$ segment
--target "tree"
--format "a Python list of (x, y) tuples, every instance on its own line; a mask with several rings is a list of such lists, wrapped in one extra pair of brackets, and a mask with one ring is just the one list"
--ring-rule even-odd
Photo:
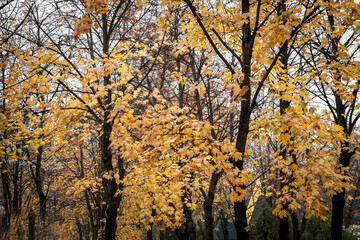
[(259, 0), (225, 1), (89, 1), (44, 1), (4, 1), (0, 3), (1, 19), (1, 63), (0, 156), (2, 204), (5, 220), (2, 226), (3, 238), (114, 239), (152, 239), (155, 232), (181, 239), (214, 238), (214, 228), (220, 218), (223, 225), (234, 222), (238, 238), (247, 239), (254, 223), (247, 214), (252, 206), (244, 201), (260, 188), (274, 215), (280, 218), (280, 239), (289, 239), (291, 218), (294, 239), (301, 239), (309, 218), (316, 217), (324, 220), (333, 200), (332, 238), (338, 239), (346, 196), (351, 206), (350, 189), (357, 173), (348, 168), (355, 165), (359, 154), (357, 123), (360, 116), (357, 104), (358, 80), (358, 11), (353, 1), (263, 1)]
[[(358, 88), (357, 77), (358, 62), (356, 59), (359, 49), (356, 45), (359, 34), (359, 29), (357, 20), (358, 12), (356, 3), (352, 1), (340, 2), (326, 1), (323, 3), (324, 11), (321, 32), (314, 31), (314, 34), (317, 38), (311, 41), (309, 45), (309, 49), (313, 55), (310, 65), (313, 69), (314, 74), (317, 78), (315, 85), (317, 89), (316, 95), (323, 101), (331, 116), (334, 126), (338, 131), (341, 136), (337, 135), (339, 153), (338, 158), (338, 168), (333, 170), (343, 174), (343, 182), (336, 187), (332, 200), (332, 214), (331, 239), (342, 239), (343, 220), (345, 201), (345, 192), (349, 187), (348, 180), (349, 174), (348, 169), (351, 160), (358, 150), (357, 146), (353, 144), (354, 130), (360, 116), (358, 112), (357, 100)], [(343, 9), (342, 14), (335, 14), (339, 9)], [(321, 56), (326, 60), (320, 60)]]
[[(278, 4), (273, 5), (256, 1), (255, 3), (245, 0), (235, 7), (235, 8), (218, 3), (215, 8), (215, 13), (211, 17), (218, 15), (235, 12), (242, 21), (236, 22), (236, 18), (222, 17), (229, 22), (222, 23), (221, 29), (225, 29), (223, 36), (216, 30), (218, 26), (212, 26), (207, 18), (202, 16), (208, 9), (205, 5), (200, 7), (200, 12), (196, 7), (195, 3), (190, 1), (185, 1), (205, 36), (218, 56), (223, 62), (235, 81), (234, 86), (235, 93), (233, 98), (237, 97), (241, 98), (240, 103), (239, 123), (235, 143), (236, 150), (240, 154), (241, 158), (232, 158), (230, 161), (237, 172), (236, 177), (232, 181), (232, 186), (235, 194), (234, 199), (235, 223), (238, 238), (249, 239), (246, 215), (245, 192), (247, 179), (244, 170), (244, 159), (246, 151), (246, 142), (248, 138), (251, 116), (256, 105), (258, 96), (264, 85), (269, 75), (279, 58), (282, 51), (286, 46), (294, 37), (303, 25), (316, 15), (319, 7), (309, 6), (310, 10), (300, 19), (292, 25), (283, 25), (289, 28), (290, 32), (284, 39), (270, 39), (269, 43), (258, 42), (257, 38), (268, 25), (269, 19), (272, 20), (273, 14), (278, 7)], [(257, 57), (257, 52), (253, 49), (258, 48), (267, 51), (271, 47), (278, 47), (279, 51), (275, 54), (268, 64), (265, 71), (260, 74), (253, 70), (252, 64)], [(236, 59), (241, 67), (241, 75), (226, 59), (221, 51), (226, 51)], [(226, 41), (226, 31), (229, 31), (231, 42)], [(235, 44), (240, 37), (241, 50)], [(259, 78), (255, 85), (251, 80), (252, 77)], [(229, 30), (223, 27), (229, 26)], [(233, 40), (233, 35), (236, 40)]]

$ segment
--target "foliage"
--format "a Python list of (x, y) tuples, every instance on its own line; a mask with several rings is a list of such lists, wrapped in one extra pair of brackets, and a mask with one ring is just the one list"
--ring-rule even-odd
[[(263, 206), (258, 214), (254, 220), (251, 224), (250, 233), (250, 239), (271, 239), (275, 240), (279, 239), (279, 218), (271, 214), (273, 207), (271, 207), (264, 201)], [(330, 220), (324, 221), (318, 218), (312, 217), (307, 220), (305, 228), (301, 239), (307, 240), (311, 240), (330, 239), (330, 228), (331, 224)], [(358, 239), (348, 231), (346, 229), (343, 233), (343, 239), (349, 240), (353, 240)], [(292, 231), (290, 231), (290, 239), (293, 239)], [(292, 229), (292, 222), (290, 222), (290, 229)]]
[[(175, 0), (154, 1), (150, 0), (22, 1), (0, 1), (0, 191), (1, 239), (143, 239), (158, 228), (163, 237), (212, 240), (217, 219), (224, 218), (236, 225), (238, 239), (255, 239), (278, 239), (280, 222), (290, 222), (291, 216), (302, 213), (308, 222), (303, 234), (303, 239), (336, 239), (342, 230), (343, 209), (346, 203), (352, 209), (358, 184), (359, 136), (359, 66), (360, 14), (358, 2), (353, 0), (287, 1), (241, 0), (237, 1)], [(261, 195), (269, 199), (275, 206), (263, 208), (257, 218), (249, 224), (247, 212)], [(333, 227), (327, 219), (330, 208), (333, 212)], [(345, 230), (343, 239), (352, 238)]]
[(279, 239), (279, 218), (276, 216), (272, 214), (272, 207), (268, 205), (268, 203), (263, 200), (261, 204), (262, 205), (260, 212), (254, 218), (250, 224), (250, 239), (258, 240), (263, 239), (270, 240), (270, 239), (274, 240)]
[[(330, 239), (329, 233), (330, 231), (331, 224), (330, 220), (322, 221), (316, 218), (312, 218), (308, 220), (307, 226), (302, 236), (304, 240), (316, 239), (320, 240), (321, 239)], [(343, 230), (342, 236), (344, 240), (353, 240), (357, 239), (356, 236), (352, 235), (349, 231), (345, 230), (344, 232)]]

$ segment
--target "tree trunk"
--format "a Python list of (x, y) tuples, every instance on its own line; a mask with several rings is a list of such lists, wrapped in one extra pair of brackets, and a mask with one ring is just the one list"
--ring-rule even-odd
[[(244, 23), (242, 29), (242, 40), (243, 62), (243, 66), (242, 71), (244, 79), (241, 83), (240, 88), (248, 88), (246, 92), (242, 97), (239, 124), (236, 142), (236, 150), (242, 155), (242, 159), (237, 160), (231, 159), (231, 163), (237, 168), (239, 172), (237, 177), (240, 178), (242, 177), (242, 173), (244, 166), (244, 160), (247, 139), (249, 131), (250, 117), (252, 111), (251, 106), (251, 83), (250, 79), (251, 75), (251, 68), (252, 48), (254, 37), (251, 33), (250, 20), (247, 16), (247, 22)], [(245, 198), (240, 202), (238, 201), (234, 202), (235, 224), (236, 231), (237, 235), (237, 239), (245, 240), (249, 239), (248, 227), (246, 214), (247, 206), (246, 208)], [(250, 0), (242, 0), (242, 14), (248, 14), (250, 11)], [(241, 192), (245, 191), (246, 187), (246, 183), (241, 184), (243, 185), (238, 186), (236, 185), (232, 186), (234, 191), (239, 194), (238, 188), (240, 188)]]
[[(331, 233), (331, 240), (342, 240), (343, 221), (343, 217), (345, 202), (345, 189), (342, 189), (342, 192), (335, 194), (332, 198), (332, 210)], [(345, 116), (346, 105), (343, 102), (341, 94), (337, 91), (335, 91), (335, 95), (336, 115), (335, 123), (343, 127), (343, 130), (347, 137), (351, 135), (351, 129), (348, 129), (347, 124), (347, 119)], [(341, 153), (339, 159), (339, 170), (343, 167), (348, 167), (353, 153), (350, 153), (350, 146), (349, 142), (345, 141), (341, 143)], [(334, 36), (330, 36), (332, 51), (332, 58), (334, 62), (339, 62), (338, 57), (339, 41), (339, 37)], [(335, 19), (333, 15), (328, 13), (328, 20), (332, 31), (335, 31)], [(337, 71), (334, 75), (336, 81), (341, 82), (341, 73), (338, 69), (334, 69)], [(346, 170), (345, 175), (349, 174)]]
[(214, 222), (212, 210), (215, 194), (217, 184), (220, 179), (223, 172), (222, 171), (219, 173), (213, 173), (210, 182), (208, 192), (205, 197), (205, 200), (203, 205), (205, 214), (205, 224), (206, 228), (205, 233), (205, 239), (208, 240), (213, 240), (214, 238), (213, 228), (214, 226)]
[[(118, 189), (116, 181), (114, 177), (112, 160), (113, 156), (111, 148), (111, 141), (110, 139), (112, 131), (112, 122), (110, 118), (111, 111), (113, 110), (112, 95), (112, 90), (108, 89), (105, 97), (104, 98), (104, 115), (102, 125), (102, 134), (100, 138), (100, 142), (101, 158), (103, 169), (103, 174), (109, 174), (112, 178), (107, 178), (103, 177), (102, 182), (104, 191), (103, 198), (106, 203), (104, 207), (105, 221), (105, 228), (102, 232), (100, 238), (107, 240), (115, 240), (117, 224), (116, 220), (117, 216), (117, 210), (119, 206), (120, 201), (120, 197), (115, 195)], [(102, 24), (103, 38), (103, 53), (109, 56), (109, 44), (110, 38), (108, 30), (108, 22), (107, 15), (108, 14), (104, 13), (101, 20)], [(105, 87), (111, 85), (110, 76), (108, 75), (103, 78), (103, 84)]]
[(224, 240), (228, 240), (228, 220), (225, 215), (222, 209), (220, 212), (220, 214), (222, 227), (223, 237), (224, 235)]
[(43, 150), (43, 146), (41, 146), (38, 148), (38, 152), (36, 158), (35, 174), (33, 176), (35, 184), (37, 195), (38, 193), (39, 200), (40, 214), (42, 222), (45, 222), (46, 220), (46, 206), (47, 198), (45, 194), (44, 193), (42, 184), (41, 173), (41, 167)]
[[(341, 240), (342, 238), (343, 224), (343, 217), (345, 202), (345, 191), (343, 188), (343, 191), (334, 195), (332, 198), (332, 211), (331, 232), (331, 240)], [(342, 144), (341, 143), (342, 147), (339, 162), (341, 166), (339, 167), (348, 167), (350, 163), (350, 160), (353, 154), (349, 152), (349, 144), (350, 143), (346, 142)]]
[[(286, 216), (280, 219), (280, 240), (289, 240), (289, 215)], [(282, 64), (282, 69), (283, 71), (287, 71), (288, 59), (288, 48), (287, 44), (281, 48), (280, 61)], [(289, 177), (286, 181), (287, 175), (282, 172), (282, 169), (280, 169), (280, 178), (282, 182), (280, 192), (286, 185), (290, 188), (292, 180), (292, 177)], [(280, 116), (286, 114), (287, 109), (290, 107), (290, 101), (284, 100), (280, 98)], [(282, 156), (283, 160), (289, 159), (288, 158), (287, 144), (281, 143), (281, 149), (280, 156)], [(280, 77), (280, 81), (282, 81), (286, 83), (287, 79), (286, 72), (283, 72)], [(289, 202), (287, 201), (283, 203), (282, 202), (284, 210), (289, 211), (288, 208)], [(290, 132), (286, 131), (285, 132), (281, 134), (290, 134), (288, 133)], [(284, 92), (280, 92), (280, 97), (284, 94)], [(283, 193), (286, 194), (288, 193)]]
[(35, 215), (33, 210), (30, 210), (28, 217), (28, 240), (35, 240)]
[(14, 163), (15, 165), (15, 171), (13, 175), (13, 199), (12, 206), (14, 213), (14, 214), (18, 214), (19, 210), (19, 197), (20, 199), (19, 190), (19, 171), (20, 159), (19, 159)]
[(120, 201), (119, 197), (115, 195), (117, 191), (117, 185), (114, 177), (112, 172), (113, 168), (112, 163), (112, 153), (110, 147), (111, 142), (110, 137), (112, 129), (111, 123), (107, 122), (109, 115), (106, 111), (105, 114), (105, 120), (103, 124), (103, 134), (101, 137), (101, 157), (104, 169), (103, 174), (111, 174), (112, 177), (108, 179), (104, 177), (102, 181), (104, 192), (103, 198), (106, 203), (104, 207), (105, 221), (105, 229), (102, 233), (101, 238), (108, 240), (115, 240), (115, 237), (117, 224), (116, 220), (117, 216), (117, 209), (119, 205)]
[(280, 240), (289, 240), (289, 220), (287, 216), (280, 219)]
[[(280, 55), (279, 59), (281, 66), (282, 71), (279, 77), (279, 82), (283, 82), (288, 83), (288, 78), (287, 74), (289, 53), (288, 52), (288, 44), (284, 43), (283, 47), (280, 50)], [(280, 219), (280, 224), (279, 228), (280, 240), (289, 240), (289, 215), (288, 215)], [(282, 91), (279, 93), (280, 97), (280, 115), (285, 115), (287, 110), (290, 106), (290, 101), (285, 100), (284, 101), (282, 97), (285, 92)], [(287, 182), (286, 179), (287, 177), (280, 168), (280, 174), (281, 178), (280, 178), (282, 182), (280, 191), (287, 185), (290, 189), (292, 181), (292, 177), (289, 177)], [(284, 160), (288, 159), (288, 148), (287, 144), (281, 143), (281, 150), (280, 155)], [(281, 15), (286, 9), (285, 1), (282, 1), (279, 5), (278, 15)], [(288, 209), (289, 202), (287, 201), (282, 203), (283, 205), (283, 209), (289, 212), (289, 207)], [(288, 130), (281, 134), (289, 134)], [(286, 194), (288, 193), (283, 193)]]
[(192, 215), (192, 211), (188, 206), (187, 208), (186, 204), (184, 200), (183, 207), (186, 222), (185, 223), (185, 238), (189, 240), (196, 240), (196, 228)]
[(293, 211), (291, 214), (292, 223), (293, 235), (293, 240), (300, 240), (301, 238), (300, 232), (299, 229), (299, 222), (297, 217), (295, 213)]
[(8, 161), (4, 158), (0, 165), (1, 167), (1, 175), (3, 194), (3, 206), (5, 211), (5, 215), (4, 220), (1, 227), (4, 231), (5, 232), (9, 229), (11, 216), (11, 206), (10, 208), (11, 202), (11, 195), (10, 188), (9, 175), (8, 177), (9, 172), (7, 170), (7, 166), (6, 161)]
[[(249, 101), (242, 101), (241, 106), (241, 112), (237, 138), (236, 143), (236, 150), (242, 154), (243, 158), (238, 160), (231, 159), (231, 162), (239, 171), (237, 178), (241, 178), (244, 165), (244, 157), (247, 137), (249, 132), (250, 116), (251, 112), (250, 107), (250, 95), (248, 96)], [(248, 227), (246, 213), (247, 208), (245, 200), (239, 201), (234, 201), (235, 225), (237, 235), (237, 239), (242, 239), (247, 240), (249, 239), (249, 235), (247, 227)], [(246, 183), (239, 186), (233, 184), (233, 191), (239, 194), (246, 189)], [(250, 89), (248, 92), (244, 95), (250, 94)], [(239, 192), (238, 187), (241, 191)]]

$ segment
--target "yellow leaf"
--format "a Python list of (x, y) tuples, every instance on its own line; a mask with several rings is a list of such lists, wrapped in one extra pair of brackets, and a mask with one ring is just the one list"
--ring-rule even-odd
[(234, 151), (233, 158), (235, 161), (242, 160), (242, 154), (239, 152), (235, 152)]
[(269, 179), (275, 179), (276, 177), (275, 173), (270, 173), (269, 175)]
[(187, 135), (191, 135), (192, 134), (192, 130), (190, 129), (186, 129), (182, 132)]
[(132, 119), (130, 120), (134, 119), (134, 117), (131, 113), (129, 113), (125, 116), (127, 116), (127, 118)]
[(288, 214), (289, 213), (285, 210), (281, 210), (278, 214), (279, 217), (282, 218), (287, 216)]

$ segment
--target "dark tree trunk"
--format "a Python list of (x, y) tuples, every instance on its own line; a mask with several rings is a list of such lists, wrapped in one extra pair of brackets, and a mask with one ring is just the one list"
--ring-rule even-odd
[(28, 217), (28, 240), (35, 240), (35, 215), (33, 210), (30, 210)]
[[(250, 19), (248, 16), (247, 22), (243, 24), (242, 31), (242, 40), (243, 62), (243, 66), (242, 71), (244, 79), (241, 83), (240, 88), (247, 88), (247, 92), (242, 96), (240, 117), (239, 120), (239, 124), (236, 142), (236, 150), (242, 155), (242, 159), (236, 160), (236, 161), (232, 159), (231, 161), (235, 168), (239, 169), (239, 173), (238, 177), (241, 178), (244, 165), (244, 160), (247, 139), (249, 131), (250, 117), (252, 111), (251, 106), (251, 83), (250, 79), (251, 75), (251, 67), (252, 49), (254, 38), (251, 33)], [(237, 239), (245, 240), (249, 239), (248, 227), (246, 213), (247, 207), (246, 207), (245, 199), (243, 200), (234, 202), (235, 224), (236, 231), (237, 235)], [(250, 0), (242, 0), (242, 13), (246, 14), (250, 12)], [(245, 191), (246, 187), (245, 183), (239, 186), (233, 186), (233, 190), (239, 195), (238, 187), (241, 191)]]
[(14, 213), (14, 214), (18, 214), (19, 208), (19, 172), (20, 159), (19, 159), (14, 163), (15, 165), (15, 171), (13, 177), (13, 199), (12, 206)]
[[(111, 174), (111, 178), (103, 178), (102, 182), (104, 190), (103, 198), (106, 204), (105, 203), (103, 214), (105, 214), (105, 228), (100, 235), (101, 239), (110, 240), (115, 240), (117, 224), (116, 220), (117, 216), (117, 210), (119, 206), (120, 201), (120, 197), (115, 195), (118, 189), (116, 181), (114, 177), (112, 160), (113, 156), (111, 148), (111, 142), (110, 138), (112, 131), (113, 124), (110, 118), (111, 111), (113, 110), (112, 95), (112, 90), (108, 88), (104, 101), (104, 115), (102, 125), (102, 134), (100, 138), (100, 142), (101, 158), (103, 169), (103, 173)], [(109, 44), (110, 38), (108, 30), (108, 22), (107, 15), (105, 12), (102, 16), (102, 20), (103, 42), (103, 53), (109, 56)], [(105, 76), (103, 79), (104, 86), (109, 86), (111, 83), (110, 76)]]
[(337, 194), (333, 196), (332, 200), (332, 204), (333, 208), (332, 213), (331, 234), (331, 239), (334, 240), (340, 240), (342, 239), (343, 221), (343, 211), (345, 203), (345, 193), (344, 191), (342, 192)]
[[(242, 154), (243, 158), (238, 160), (231, 159), (231, 163), (239, 170), (238, 178), (241, 178), (242, 173), (244, 165), (244, 157), (247, 137), (249, 132), (250, 116), (251, 112), (250, 105), (250, 90), (248, 90), (246, 94), (242, 97), (249, 100), (247, 101), (241, 101), (241, 112), (237, 138), (236, 143), (236, 150)], [(248, 227), (246, 213), (247, 207), (244, 199), (243, 201), (238, 201), (234, 202), (235, 224), (236, 231), (237, 235), (237, 239), (242, 239), (247, 240), (249, 239), (249, 235), (247, 227)], [(245, 191), (246, 187), (245, 183), (239, 186), (235, 185), (234, 184), (233, 189), (237, 194), (241, 194), (242, 191)], [(239, 187), (241, 191), (238, 190)], [(250, 81), (250, 78), (247, 79)], [(243, 81), (245, 81), (246, 77)]]
[(289, 240), (289, 220), (287, 216), (280, 219), (280, 240)]
[(3, 194), (3, 205), (5, 212), (5, 218), (1, 227), (4, 231), (5, 232), (9, 229), (11, 216), (11, 197), (10, 186), (9, 175), (8, 177), (9, 172), (7, 170), (7, 162), (6, 158), (4, 158), (0, 165), (1, 167), (1, 175)]
[(219, 173), (213, 173), (210, 182), (208, 191), (206, 195), (204, 193), (205, 200), (203, 205), (205, 214), (205, 223), (206, 229), (205, 236), (206, 240), (213, 240), (214, 238), (213, 227), (214, 229), (214, 220), (212, 210), (216, 189), (217, 184), (221, 177), (222, 173), (222, 171)]
[(212, 207), (212, 203), (211, 203), (208, 198), (206, 201), (205, 199), (204, 205), (205, 219), (206, 233), (205, 231), (206, 240), (213, 240), (213, 222)]
[[(345, 202), (345, 189), (342, 189), (342, 192), (335, 194), (332, 198), (332, 209), (331, 232), (331, 240), (342, 240), (343, 222), (343, 217)], [(351, 134), (351, 130), (347, 126), (347, 120), (345, 114), (346, 107), (338, 91), (335, 91), (336, 118), (334, 119), (336, 124), (340, 125), (344, 129), (344, 133), (348, 136)], [(341, 144), (341, 153), (339, 159), (339, 170), (343, 167), (347, 167), (349, 166), (352, 155), (350, 152), (350, 144), (344, 140)], [(338, 58), (339, 42), (340, 37), (332, 36), (330, 34), (331, 52), (331, 59), (336, 62), (339, 62)], [(335, 31), (335, 19), (333, 15), (328, 12), (328, 20), (332, 31)], [(334, 69), (337, 71), (334, 75), (336, 81), (340, 82), (342, 77), (338, 69)], [(345, 175), (349, 174), (345, 171)]]
[[(246, 206), (245, 201), (241, 201), (241, 202), (238, 201), (234, 203), (235, 211), (235, 226), (237, 235), (237, 239), (249, 239), (249, 234), (246, 228), (247, 227), (246, 210), (247, 209)], [(245, 215), (244, 213), (245, 211)]]
[[(0, 227), (0, 237), (2, 237), (6, 238), (6, 235), (8, 230), (10, 226), (11, 214), (11, 199), (10, 184), (8, 168), (8, 160), (7, 155), (6, 153), (4, 157), (0, 159), (0, 170), (2, 186), (3, 206), (5, 212), (5, 216), (1, 219), (2, 223)], [(6, 104), (6, 99), (4, 98), (3, 97), (1, 106), (1, 111), (4, 115), (5, 114)], [(2, 73), (2, 89), (6, 89), (5, 76), (5, 72), (3, 68)], [(3, 141), (3, 139), (7, 139), (7, 130), (5, 130), (2, 134), (0, 140)]]
[[(192, 215), (192, 210), (188, 207), (186, 205), (185, 199), (183, 199), (183, 209), (185, 217), (186, 222), (185, 223), (185, 232), (184, 234), (186, 239), (191, 240), (196, 240), (196, 228)], [(187, 192), (189, 191), (184, 191)]]
[(148, 230), (147, 231), (147, 240), (152, 240), (153, 239), (152, 232), (152, 228)]
[[(101, 137), (101, 152), (102, 156), (101, 157), (104, 169), (103, 173), (107, 173), (112, 174), (112, 178), (108, 179), (104, 177), (102, 180), (104, 191), (103, 199), (105, 200), (104, 212), (106, 221), (105, 224), (105, 230), (102, 234), (102, 239), (110, 240), (114, 240), (115, 238), (117, 223), (116, 224), (117, 213), (117, 209), (119, 205), (120, 201), (119, 196), (115, 196), (118, 189), (115, 179), (112, 172), (113, 168), (112, 163), (112, 153), (110, 147), (111, 142), (110, 137), (112, 129), (112, 124), (105, 120), (103, 124), (103, 134)], [(105, 119), (110, 119), (109, 118), (109, 113), (105, 112)]]
[(38, 148), (38, 152), (36, 158), (35, 174), (33, 174), (33, 176), (35, 184), (37, 195), (38, 193), (40, 208), (40, 216), (42, 221), (45, 222), (46, 220), (46, 206), (47, 198), (45, 194), (44, 194), (41, 176), (41, 167), (43, 150), (43, 146), (41, 146)]
[[(281, 64), (282, 71), (279, 77), (280, 77), (279, 81), (287, 84), (288, 78), (287, 74), (288, 64), (289, 53), (288, 52), (288, 44), (284, 43), (283, 47), (280, 50), (280, 55), (279, 60)], [(279, 228), (280, 240), (289, 240), (289, 214), (280, 219), (280, 224)], [(290, 106), (290, 101), (283, 100), (283, 94), (287, 92), (280, 92), (280, 115), (284, 115)], [(280, 170), (280, 174), (282, 183), (280, 191), (282, 191), (283, 187), (287, 186), (291, 187), (292, 179), (291, 177), (286, 180), (287, 176)], [(280, 155), (285, 161), (288, 157), (287, 145), (281, 142), (281, 149)], [(286, 9), (285, 1), (282, 1), (279, 5), (278, 15), (281, 15)], [(283, 209), (288, 212), (289, 212), (288, 206), (289, 202), (283, 202)], [(281, 134), (289, 134), (289, 131), (287, 131)], [(283, 194), (288, 194), (287, 192)]]
[[(332, 211), (331, 232), (331, 240), (341, 240), (342, 238), (343, 224), (343, 217), (345, 202), (345, 191), (343, 188), (343, 191), (334, 195), (332, 198)], [(350, 160), (353, 154), (349, 152), (349, 143), (345, 143), (341, 144), (342, 146), (339, 162), (342, 167), (348, 167), (350, 163)]]
[[(152, 240), (153, 238), (153, 228), (154, 224), (152, 223), (150, 224), (150, 228), (151, 229), (147, 230), (147, 240)], [(156, 216), (156, 210), (154, 209), (152, 209), (151, 216), (154, 217)], [(154, 202), (153, 204), (155, 204)]]
[[(289, 215), (286, 216), (280, 219), (280, 240), (289, 240)], [(281, 49), (280, 57), (280, 61), (282, 65), (282, 69), (285, 71), (287, 70), (288, 60), (288, 49), (287, 45), (284, 45)], [(287, 175), (283, 173), (280, 168), (280, 174), (282, 183), (281, 185), (281, 189), (286, 186), (286, 185), (290, 187), (292, 181), (291, 177), (287, 179)], [(287, 109), (290, 107), (290, 101), (280, 99), (280, 114), (282, 115), (286, 114)], [(280, 156), (285, 160), (288, 158), (287, 153), (288, 153), (286, 144), (281, 143), (281, 149)], [(286, 73), (283, 73), (280, 77), (280, 81), (287, 81), (286, 78)], [(283, 209), (287, 211), (288, 213), (288, 206), (289, 202), (284, 202), (283, 205)], [(285, 93), (281, 92), (280, 93), (280, 98)], [(289, 134), (288, 130), (282, 134)]]
[(293, 240), (300, 240), (301, 238), (300, 232), (299, 229), (299, 222), (297, 217), (295, 213), (293, 211), (291, 214), (292, 223), (293, 235)]

